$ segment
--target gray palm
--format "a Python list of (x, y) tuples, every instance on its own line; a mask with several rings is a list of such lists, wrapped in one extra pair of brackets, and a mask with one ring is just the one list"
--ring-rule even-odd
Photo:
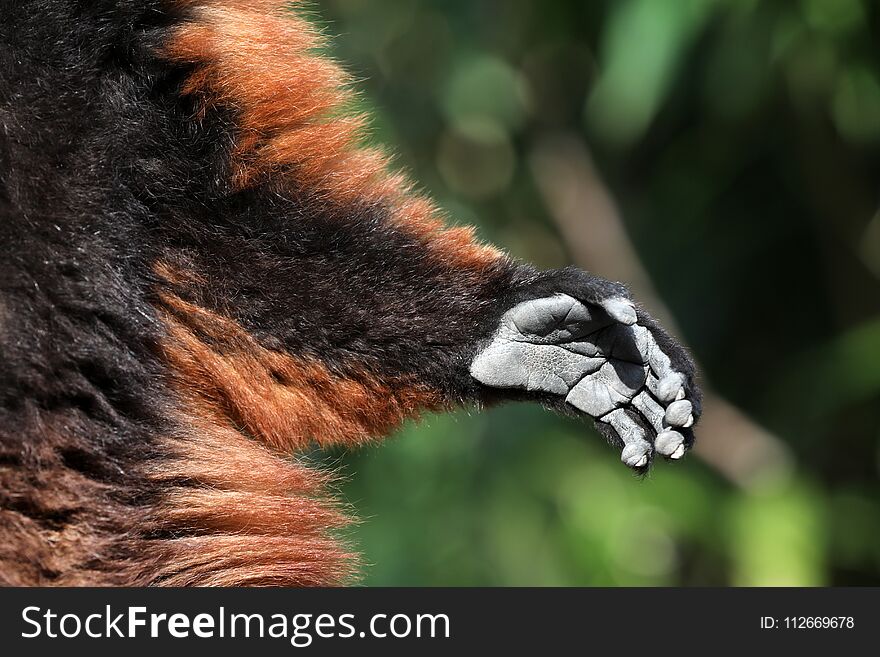
[(694, 423), (692, 403), (686, 399), (685, 376), (676, 370), (647, 327), (639, 324), (636, 310), (631, 301), (618, 297), (603, 301), (598, 305), (584, 304), (565, 293), (520, 303), (505, 313), (493, 338), (477, 355), (471, 364), (471, 375), (486, 386), (560, 395), (574, 408), (611, 427), (623, 443), (621, 458), (629, 466), (638, 469), (646, 467), (653, 451), (674, 459), (682, 457), (686, 447), (684, 436), (677, 429), (689, 427)]

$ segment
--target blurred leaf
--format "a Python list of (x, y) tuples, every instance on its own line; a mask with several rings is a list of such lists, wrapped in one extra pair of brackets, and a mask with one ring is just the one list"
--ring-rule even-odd
[(663, 101), (680, 60), (716, 4), (715, 0), (626, 0), (615, 3), (603, 38), (601, 56), (603, 71), (588, 100), (586, 109), (588, 122), (596, 136), (622, 149), (640, 137), (647, 127)]
[(859, 243), (859, 253), (863, 261), (872, 271), (877, 278), (880, 279), (880, 212), (877, 212), (872, 218), (865, 230)]
[(509, 65), (499, 57), (488, 54), (480, 54), (467, 57), (463, 57), (452, 73), (443, 97), (443, 109), (450, 123), (457, 124), (475, 119), (485, 119), (512, 129), (521, 126), (526, 116), (528, 104), (528, 92), (525, 80)]
[(516, 164), (516, 157), (508, 135), (501, 125), (488, 119), (470, 118), (457, 123), (441, 137), (437, 155), (437, 166), (444, 180), (452, 190), (470, 198), (482, 199), (497, 195), (506, 189), (512, 180)]
[(787, 409), (788, 415), (799, 415), (806, 421), (814, 421), (837, 413), (846, 406), (880, 396), (880, 317), (849, 330), (828, 343), (810, 351), (799, 358), (791, 369), (781, 377), (770, 398), (777, 406)]
[(733, 581), (737, 586), (817, 586), (825, 584), (827, 579), (824, 564), (827, 531), (822, 498), (813, 491), (803, 486), (792, 486), (782, 489), (742, 496), (734, 500), (730, 514), (730, 527), (734, 565)]
[(850, 569), (865, 568), (877, 568), (880, 564), (880, 504), (874, 495), (865, 489), (860, 489), (854, 486), (849, 486), (843, 490), (835, 491), (831, 500), (833, 512), (831, 516), (832, 531), (830, 532), (831, 540), (839, 562)]
[(865, 17), (864, 9), (860, 0), (802, 0), (803, 12), (809, 25), (815, 29), (839, 35), (843, 35), (850, 31), (863, 22)]
[(856, 66), (845, 71), (838, 81), (832, 104), (833, 116), (836, 125), (842, 136), (854, 142), (875, 142), (880, 140), (880, 85), (874, 73), (862, 66)]
[[(711, 56), (705, 67), (705, 93), (706, 103), (715, 114), (730, 119), (740, 119), (756, 109), (763, 97), (769, 71), (766, 62), (769, 56), (770, 45), (766, 25), (756, 21), (746, 20), (741, 16), (734, 16), (714, 44)], [(750, 43), (749, 49), (742, 49), (742, 43)]]
[[(880, 486), (877, 481), (878, 418), (875, 400), (880, 398), (880, 223), (876, 218), (880, 157), (876, 7), (860, 0), (799, 0), (787, 4), (752, 0), (609, 0), (581, 2), (495, 4), (486, 2), (402, 3), (397, 0), (335, 0), (321, 7), (336, 53), (366, 95), (360, 107), (378, 114), (373, 137), (400, 153), (399, 161), (414, 169), (419, 186), (432, 192), (456, 223), (477, 223), (481, 235), (520, 257), (547, 267), (565, 265), (573, 259), (521, 163), (524, 154), (553, 131), (581, 138), (586, 124), (596, 165), (656, 286), (660, 290), (715, 388), (777, 433), (798, 454), (789, 487), (758, 494), (734, 488), (695, 458), (673, 466), (660, 462), (643, 481), (632, 476), (589, 426), (524, 405), (425, 418), (381, 446), (347, 454), (344, 493), (364, 521), (351, 531), (355, 545), (365, 552), (367, 584), (521, 584), (648, 585), (876, 583), (880, 580)], [(605, 239), (584, 222), (585, 240)]]

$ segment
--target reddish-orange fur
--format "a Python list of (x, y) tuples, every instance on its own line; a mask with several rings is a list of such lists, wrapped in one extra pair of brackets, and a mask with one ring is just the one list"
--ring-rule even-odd
[[(172, 293), (161, 293), (162, 305), (160, 312), (168, 333), (161, 351), (175, 380), (175, 387), (186, 407), (199, 417), (231, 425), (273, 449), (286, 451), (303, 448), (314, 442), (320, 445), (361, 443), (390, 432), (406, 418), (415, 416), (422, 408), (440, 408), (440, 395), (413, 382), (403, 381), (394, 386), (376, 380), (365, 373), (356, 379), (333, 375), (322, 363), (265, 348), (233, 321), (185, 301)], [(224, 345), (222, 353), (198, 336), (209, 335), (215, 343)]]
[(151, 530), (182, 537), (149, 542), (150, 554), (132, 575), (135, 583), (155, 583), (163, 585), (210, 585), (233, 586), (255, 585), (298, 586), (343, 584), (350, 581), (357, 562), (333, 534), (350, 520), (327, 494), (329, 476), (259, 444), (225, 422), (200, 417), (184, 407), (179, 414), (180, 432), (164, 441), (172, 457), (155, 462), (145, 474), (163, 487), (163, 499), (146, 521)]
[(235, 111), (238, 134), (234, 152), (232, 176), (235, 186), (246, 187), (271, 179), (280, 185), (287, 179), (286, 194), (306, 189), (310, 195), (346, 206), (378, 204), (389, 208), (392, 221), (425, 240), (425, 246), (457, 266), (481, 269), (502, 256), (496, 249), (476, 242), (471, 227), (445, 228), (434, 204), (414, 191), (404, 175), (388, 171), (388, 158), (378, 149), (361, 147), (366, 118), (344, 111), (352, 98), (349, 77), (331, 60), (314, 52), (325, 44), (318, 31), (288, 9), (290, 3), (266, 1), (253, 3), (224, 0), (193, 0), (175, 3), (183, 8), (186, 20), (176, 27), (163, 52), (169, 59), (195, 67), (183, 92), (200, 99), (203, 108), (215, 103)]
[(168, 331), (159, 349), (168, 367), (169, 381), (180, 402), (177, 419), (182, 431), (164, 441), (173, 458), (156, 462), (146, 474), (164, 488), (163, 502), (147, 521), (154, 531), (184, 533), (187, 539), (156, 542), (150, 562), (159, 571), (153, 575), (157, 583), (172, 585), (299, 585), (340, 583), (349, 580), (355, 560), (334, 540), (333, 532), (349, 520), (326, 495), (327, 476), (288, 459), (290, 452), (311, 444), (356, 444), (387, 433), (420, 410), (440, 407), (439, 395), (404, 380), (394, 386), (377, 381), (365, 374), (354, 379), (334, 375), (318, 362), (267, 349), (232, 320), (183, 300), (171, 290), (177, 284), (192, 284), (199, 277), (158, 263), (154, 270), (168, 284), (158, 291), (157, 311)]
[[(0, 485), (9, 499), (19, 498), (28, 510), (21, 514), (14, 506), (0, 511), (0, 585), (262, 585), (299, 586), (349, 583), (357, 562), (334, 534), (350, 521), (327, 492), (331, 480), (326, 473), (307, 466), (241, 433), (231, 419), (186, 406), (185, 395), (175, 415), (177, 430), (159, 439), (161, 457), (147, 461), (133, 476), (146, 476), (162, 489), (162, 499), (140, 507), (117, 499), (116, 490), (66, 466), (57, 450), (49, 448), (28, 455), (41, 465), (37, 468), (0, 467)], [(80, 431), (76, 418), (42, 412), (37, 431), (59, 435), (51, 444), (64, 444), (68, 433)], [(55, 530), (49, 519), (56, 516), (60, 519)]]

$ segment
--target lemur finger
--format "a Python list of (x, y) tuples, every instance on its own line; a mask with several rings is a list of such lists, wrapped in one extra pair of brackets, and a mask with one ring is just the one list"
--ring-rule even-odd
[(672, 371), (677, 374), (681, 384), (671, 378), (666, 382), (670, 390), (677, 391), (674, 396), (666, 390), (668, 396), (660, 402), (686, 399), (692, 403), (694, 420), (700, 416), (702, 408), (701, 403), (702, 396), (695, 380), (696, 374), (695, 364), (686, 350), (664, 331), (662, 327), (649, 315), (640, 310), (639, 319), (639, 325), (647, 328), (659, 349), (670, 361)]
[(642, 391), (633, 398), (632, 404), (647, 421), (656, 434), (660, 434), (665, 429), (664, 422), (665, 409), (646, 391)]
[(665, 403), (669, 403), (678, 399), (682, 399), (686, 396), (685, 387), (685, 380), (683, 376), (677, 373), (673, 373), (662, 379), (659, 379), (650, 371), (647, 380), (647, 386), (652, 395), (661, 402)]
[(685, 376), (674, 368), (668, 355), (661, 349), (653, 335), (645, 326), (637, 325), (632, 328), (633, 333), (637, 347), (642, 357), (649, 367), (653, 376), (648, 379), (650, 391), (662, 402), (671, 402), (684, 396)]
[(632, 330), (636, 345), (644, 361), (651, 369), (658, 379), (662, 380), (675, 373), (669, 358), (660, 348), (651, 332), (645, 326), (639, 325), (632, 328)]
[(634, 325), (637, 321), (637, 315), (634, 303), (624, 297), (616, 297), (602, 301), (600, 305), (612, 318), (625, 325)]
[(667, 411), (646, 391), (642, 391), (633, 400), (633, 405), (648, 421), (656, 434), (654, 441), (654, 448), (657, 453), (672, 459), (678, 459), (682, 457), (686, 449), (684, 436), (670, 427), (666, 419)]
[(686, 428), (692, 426), (694, 422), (693, 407), (690, 401), (683, 399), (671, 403), (666, 409), (665, 420), (669, 425), (677, 427), (682, 427)]
[(634, 469), (641, 469), (647, 467), (652, 450), (651, 444), (645, 438), (645, 431), (624, 409), (616, 409), (598, 420), (612, 426), (624, 444), (621, 454), (621, 460), (628, 466)]
[(662, 455), (674, 460), (680, 459), (684, 454), (686, 450), (685, 437), (677, 431), (671, 430), (665, 430), (657, 435), (654, 442), (655, 450)]

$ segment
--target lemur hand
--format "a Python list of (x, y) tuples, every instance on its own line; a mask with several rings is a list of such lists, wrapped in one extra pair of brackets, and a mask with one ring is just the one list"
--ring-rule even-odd
[(645, 313), (634, 305), (624, 287), (571, 269), (547, 274), (529, 290), (542, 296), (521, 301), (504, 313), (493, 337), (477, 354), (470, 367), (471, 374), (478, 382), (493, 388), (522, 390), (557, 397), (596, 420), (599, 430), (622, 448), (621, 459), (626, 465), (641, 472), (648, 468), (655, 452), (672, 459), (680, 459), (693, 442), (692, 427), (700, 415), (700, 394), (694, 383), (694, 367), (686, 352)]

